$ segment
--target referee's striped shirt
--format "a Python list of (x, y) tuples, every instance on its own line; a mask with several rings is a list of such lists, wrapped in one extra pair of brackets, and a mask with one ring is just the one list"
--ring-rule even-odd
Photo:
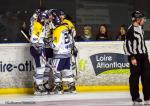
[(124, 44), (124, 50), (126, 55), (130, 55), (143, 54), (147, 54), (147, 49), (143, 35), (144, 35), (144, 32), (141, 26), (135, 26), (131, 25), (128, 29)]

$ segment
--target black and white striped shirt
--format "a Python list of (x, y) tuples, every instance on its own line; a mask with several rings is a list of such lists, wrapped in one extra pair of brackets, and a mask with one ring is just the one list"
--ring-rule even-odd
[(144, 35), (144, 32), (141, 26), (135, 26), (131, 25), (128, 29), (124, 44), (124, 50), (126, 55), (130, 55), (143, 54), (147, 54), (147, 49), (143, 35)]

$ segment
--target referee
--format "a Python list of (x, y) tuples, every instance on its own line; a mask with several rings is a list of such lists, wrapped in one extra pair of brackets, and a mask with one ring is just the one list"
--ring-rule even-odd
[(133, 103), (136, 104), (140, 104), (142, 103), (142, 99), (140, 99), (139, 88), (139, 80), (141, 76), (141, 80), (143, 89), (142, 89), (144, 97), (144, 104), (146, 105), (150, 105), (150, 64), (149, 62), (147, 49), (144, 38), (144, 32), (142, 28), (143, 25), (145, 21), (144, 15), (143, 13), (139, 11), (136, 11), (132, 13), (132, 24), (129, 26), (126, 37), (124, 44), (124, 48), (125, 54), (129, 55), (128, 56), (128, 58), (130, 65), (130, 77), (129, 79), (130, 91)]

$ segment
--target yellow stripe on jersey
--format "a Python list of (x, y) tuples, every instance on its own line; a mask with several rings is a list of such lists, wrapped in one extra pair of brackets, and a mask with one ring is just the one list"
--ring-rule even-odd
[(35, 20), (33, 26), (33, 34), (37, 36), (38, 38), (41, 33), (43, 29), (43, 25)]
[(61, 35), (63, 31), (68, 30), (68, 28), (64, 25), (62, 25), (54, 29), (53, 34), (54, 39), (53, 43), (57, 44), (58, 43), (59, 43)]
[(71, 29), (75, 30), (75, 26), (73, 24), (70, 20), (65, 19), (61, 22), (64, 24), (67, 24), (70, 31), (71, 30), (73, 30)]

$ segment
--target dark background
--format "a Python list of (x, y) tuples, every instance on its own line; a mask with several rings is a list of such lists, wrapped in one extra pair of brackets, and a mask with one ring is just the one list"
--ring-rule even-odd
[(14, 43), (17, 42), (27, 42), (20, 32), (22, 25), (25, 21), (28, 30), (29, 28), (29, 20), (35, 10), (40, 7), (48, 9), (55, 8), (60, 8), (64, 10), (68, 15), (72, 17), (72, 21), (76, 24), (77, 34), (81, 34), (83, 33), (82, 29), (84, 25), (91, 25), (92, 27), (93, 32), (93, 36), (96, 35), (96, 34), (98, 30), (98, 26), (101, 24), (107, 24), (109, 28), (109, 30), (112, 36), (112, 40), (115, 40), (116, 36), (116, 32), (118, 31), (119, 26), (123, 24), (128, 25), (130, 24), (130, 15), (132, 11), (137, 10), (143, 10), (148, 20), (145, 28), (146, 34), (145, 32), (145, 37), (146, 39), (150, 39), (150, 19), (150, 0), (0, 0), (0, 41), (1, 43), (10, 42)]
[(133, 11), (138, 10), (143, 11), (147, 19), (147, 21), (145, 24), (144, 31), (145, 29), (145, 37), (146, 39), (150, 39), (150, 7), (150, 0), (76, 0), (76, 13), (77, 19), (76, 17), (77, 24), (76, 22), (77, 27), (76, 27), (79, 35), (83, 35), (83, 28), (85, 25), (89, 25), (92, 26), (93, 34), (94, 38), (97, 33), (98, 33), (98, 29), (100, 24), (106, 24), (108, 27), (109, 32), (112, 38), (112, 40), (116, 40), (116, 36), (118, 33), (119, 28), (122, 24), (123, 25), (129, 26), (131, 22), (131, 18), (130, 16)]
[(35, 10), (39, 8), (51, 9), (54, 8), (60, 8), (62, 9), (68, 14), (72, 17), (73, 21), (75, 21), (76, 13), (75, 8), (76, 5), (75, 0), (0, 0), (0, 41), (1, 43), (6, 42), (27, 42), (23, 36), (22, 36), (20, 32), (23, 22), (25, 22), (27, 26), (27, 29), (29, 29), (30, 22), (30, 18)]

